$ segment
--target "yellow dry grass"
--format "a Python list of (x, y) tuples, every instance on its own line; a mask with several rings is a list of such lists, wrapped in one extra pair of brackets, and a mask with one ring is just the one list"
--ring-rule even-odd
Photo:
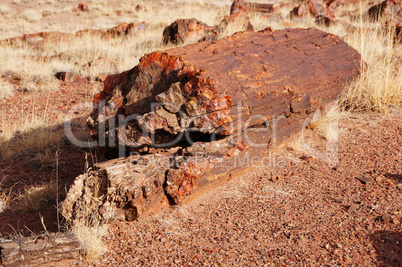
[(51, 182), (49, 183), (45, 183), (39, 186), (35, 186), (27, 188), (24, 193), (20, 194), (20, 200), (17, 207), (25, 211), (40, 211), (52, 205), (57, 206), (57, 187), (55, 182)]
[(10, 203), (12, 189), (7, 190), (1, 186), (3, 182), (5, 179), (5, 177), (0, 180), (0, 213), (7, 209)]
[[(0, 45), (0, 76), (13, 73), (22, 79), (21, 85), (31, 93), (56, 90), (60, 84), (54, 77), (55, 72), (66, 71), (93, 78), (102, 73), (108, 74), (125, 71), (137, 65), (139, 58), (147, 53), (172, 47), (162, 44), (162, 33), (164, 28), (177, 19), (195, 18), (209, 25), (217, 25), (229, 12), (230, 0), (215, 1), (209, 0), (195, 1), (187, 0), (163, 1), (165, 2), (138, 0), (122, 1), (114, 5), (106, 5), (109, 1), (87, 0), (91, 12), (71, 15), (78, 2), (68, 0), (10, 0), (0, 4), (0, 40), (25, 34), (43, 31), (59, 31), (72, 33), (82, 29), (111, 28), (123, 22), (148, 22), (149, 29), (132, 37), (125, 37), (108, 40), (88, 35), (72, 38), (65, 42), (45, 43), (44, 48), (40, 50), (34, 50), (26, 45)], [(393, 43), (392, 30), (384, 30), (381, 23), (364, 23), (367, 29), (351, 33), (341, 24), (328, 27), (316, 25), (313, 18), (308, 17), (291, 21), (291, 27), (317, 27), (325, 31), (339, 35), (362, 54), (362, 58), (367, 64), (360, 77), (347, 86), (339, 102), (343, 110), (387, 112), (391, 108), (399, 107), (402, 101), (402, 77), (399, 66), (402, 55), (401, 45)], [(52, 165), (55, 154), (65, 136), (62, 131), (54, 131), (49, 123), (46, 108), (39, 112), (37, 106), (33, 105), (10, 117), (0, 116), (0, 160), (9, 161), (20, 155), (28, 153), (36, 164)], [(75, 225), (71, 229), (77, 236), (86, 252), (87, 258), (96, 258), (107, 250), (102, 239), (108, 229), (97, 220)], [(39, 210), (42, 203), (54, 203), (57, 197), (57, 185), (50, 183), (42, 186), (28, 188), (20, 201), (21, 208), (28, 210)], [(328, 141), (337, 139), (338, 129), (328, 128), (327, 125), (335, 125), (342, 114), (335, 108), (313, 121), (309, 127), (320, 133)], [(253, 15), (251, 21), (257, 31), (269, 27), (279, 30), (288, 27), (279, 22), (272, 22), (261, 16)], [(0, 101), (5, 101), (14, 94), (15, 87), (4, 79), (0, 78)], [(9, 205), (10, 194), (0, 188), (0, 211)], [(117, 63), (115, 68), (94, 64), (99, 58), (108, 58)], [(220, 38), (244, 29), (240, 25), (232, 25)], [(294, 150), (303, 150), (300, 137), (294, 137)], [(343, 19), (358, 27), (362, 24), (347, 17)], [(63, 23), (55, 23), (54, 16), (65, 16)], [(282, 13), (285, 20), (289, 22), (289, 8)], [(141, 10), (136, 9), (137, 3), (141, 6)], [(60, 122), (65, 118), (61, 117)]]
[(102, 223), (98, 220), (91, 222), (91, 224), (76, 224), (71, 227), (71, 232), (75, 234), (81, 244), (82, 248), (84, 251), (84, 255), (86, 260), (90, 261), (99, 257), (107, 251), (107, 247), (103, 239), (107, 234), (108, 226)]
[(387, 113), (389, 109), (399, 108), (402, 103), (402, 76), (400, 71), (402, 54), (402, 45), (395, 43), (393, 39), (395, 28), (385, 29), (378, 24), (373, 29), (358, 31), (346, 37), (347, 42), (361, 53), (363, 61), (368, 64), (363, 69), (360, 77), (347, 86), (341, 98), (341, 104), (344, 110), (367, 111), (371, 111)]

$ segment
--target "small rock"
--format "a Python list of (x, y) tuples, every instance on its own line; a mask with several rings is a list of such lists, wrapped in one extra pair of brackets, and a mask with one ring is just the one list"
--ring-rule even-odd
[(67, 72), (59, 72), (55, 74), (55, 77), (60, 80), (64, 82), (65, 82), (69, 81), (72, 76), (73, 75)]
[(346, 201), (345, 200), (344, 198), (337, 198), (333, 200), (338, 203), (342, 203)]
[(375, 180), (377, 181), (375, 182), (381, 182), (383, 180), (383, 176), (379, 176), (378, 177), (377, 176)]
[(141, 5), (137, 4), (137, 7), (136, 5), (135, 9), (137, 12), (142, 10), (143, 8)]
[(74, 12), (80, 12), (78, 11), (85, 12), (89, 12), (89, 9), (87, 5), (82, 3), (79, 3), (77, 8), (73, 9)]
[(391, 223), (394, 219), (395, 218), (391, 215), (387, 214), (383, 215), (382, 214), (381, 219), (384, 223), (385, 222)]
[(99, 81), (104, 82), (108, 76), (109, 75), (104, 74), (100, 74), (96, 77), (95, 81)]
[(358, 176), (360, 177), (357, 177), (355, 178), (364, 184), (371, 184), (372, 182), (372, 180), (364, 177)]
[(357, 210), (360, 206), (361, 205), (357, 203), (353, 203), (355, 204), (350, 205), (348, 209), (348, 212), (353, 212)]

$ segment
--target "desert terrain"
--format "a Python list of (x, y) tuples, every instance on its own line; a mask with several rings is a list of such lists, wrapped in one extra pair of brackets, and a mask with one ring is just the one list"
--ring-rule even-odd
[[(108, 0), (79, 2), (70, 0), (3, 0), (0, 6), (0, 265), (97, 266), (115, 265), (138, 266), (402, 266), (402, 90), (402, 3), (398, 0), (374, 1), (335, 0), (283, 1), (241, 1), (219, 0), (120, 1)], [(279, 146), (266, 152), (258, 164), (250, 163), (246, 171), (232, 172), (223, 180), (203, 190), (203, 182), (193, 184), (181, 195), (163, 183), (162, 195), (168, 197), (157, 205), (151, 203), (141, 215), (136, 205), (134, 216), (117, 216), (118, 209), (108, 220), (99, 207), (77, 214), (78, 200), (70, 205), (66, 197), (74, 195), (73, 185), (79, 183), (79, 178), (96, 176), (114, 160), (120, 161), (114, 152), (98, 146), (82, 147), (72, 140), (72, 135), (84, 143), (94, 139), (94, 123), (89, 121), (102, 97), (119, 99), (118, 90), (124, 91), (132, 73), (144, 67), (148, 61), (159, 64), (150, 54), (155, 51), (168, 51), (189, 61), (194, 59), (191, 52), (203, 54), (202, 46), (225, 44), (229, 52), (248, 40), (280, 35), (284, 31), (286, 37), (307, 32), (305, 40), (321, 33), (343, 47), (345, 57), (336, 56), (340, 51), (315, 44), (322, 52), (322, 67), (360, 55), (348, 71), (335, 68), (337, 81), (347, 76), (346, 82), (336, 83), (336, 94), (314, 112), (306, 112), (310, 119), (281, 139)], [(46, 249), (33, 246), (22, 253), (21, 246), (28, 240), (46, 239), (58, 232), (75, 239), (52, 256), (34, 257), (37, 252)], [(197, 135), (195, 144), (175, 145), (163, 150), (144, 142), (133, 157), (144, 157), (168, 153), (187, 155), (196, 144), (209, 144)], [(225, 55), (214, 50), (210, 54), (205, 48), (205, 58), (199, 59), (208, 71), (218, 69), (207, 57)], [(231, 69), (211, 77), (230, 81)], [(258, 51), (250, 46), (244, 56), (258, 57)], [(228, 158), (244, 150), (236, 142)], [(244, 84), (248, 85), (255, 77), (245, 72)], [(276, 58), (285, 61), (293, 52), (285, 53)], [(95, 199), (105, 207), (107, 195)], [(256, 99), (261, 102), (269, 97), (259, 92)], [(201, 171), (213, 177), (214, 168)], [(313, 62), (310, 68), (313, 72), (321, 68)], [(293, 89), (283, 85), (284, 91), (293, 95)], [(312, 84), (309, 92), (321, 91)], [(92, 199), (82, 204), (92, 208)], [(300, 84), (310, 84), (307, 76)], [(297, 71), (289, 69), (290, 77)]]

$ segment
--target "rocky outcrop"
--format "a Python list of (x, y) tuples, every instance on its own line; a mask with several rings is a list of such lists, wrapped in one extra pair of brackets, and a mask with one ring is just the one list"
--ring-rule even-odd
[(269, 29), (259, 32), (243, 32), (212, 42), (203, 42), (145, 55), (134, 68), (120, 74), (107, 77), (104, 83), (104, 90), (94, 97), (94, 109), (88, 121), (97, 144), (110, 156), (114, 155), (120, 158), (98, 164), (94, 170), (77, 178), (62, 206), (62, 214), (70, 221), (83, 219), (98, 209), (103, 219), (120, 219), (131, 220), (169, 205), (187, 201), (207, 190), (218, 185), (258, 164), (263, 164), (268, 151), (302, 128), (313, 112), (337, 98), (344, 85), (359, 74), (360, 55), (338, 37), (313, 28), (275, 31)]

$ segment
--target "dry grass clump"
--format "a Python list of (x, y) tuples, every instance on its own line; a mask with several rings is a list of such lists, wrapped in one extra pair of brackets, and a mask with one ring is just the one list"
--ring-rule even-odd
[(43, 184), (40, 186), (34, 186), (27, 189), (25, 191), (20, 197), (19, 208), (28, 211), (39, 211), (48, 207), (51, 205), (57, 205), (57, 187), (56, 183), (51, 182), (49, 183)]
[(101, 223), (100, 220), (94, 220), (89, 223), (79, 224), (72, 226), (71, 231), (78, 239), (84, 251), (85, 255), (84, 255), (86, 260), (92, 260), (97, 258), (101, 256), (107, 252), (107, 247), (103, 239), (104, 236), (106, 236), (108, 229), (107, 225)]
[(11, 197), (12, 188), (8, 190), (5, 189), (1, 187), (1, 185), (3, 182), (5, 178), (5, 176), (0, 182), (0, 213), (7, 209), (10, 203)]
[(0, 80), (0, 100), (3, 99), (7, 98), (13, 95), (15, 89), (13, 85), (7, 82)]
[(377, 24), (377, 27), (371, 30), (360, 30), (345, 38), (347, 42), (361, 53), (363, 61), (368, 64), (362, 70), (360, 77), (351, 83), (344, 92), (341, 98), (342, 109), (358, 111), (371, 111), (387, 113), (390, 108), (399, 108), (402, 103), (402, 79), (401, 70), (402, 48), (401, 44), (394, 43), (394, 28), (385, 30)]
[(5, 4), (1, 5), (0, 6), (0, 15), (6, 15), (10, 13), (11, 11), (10, 7), (7, 5), (3, 5)]
[(24, 12), (20, 14), (20, 17), (30, 22), (37, 22), (41, 20), (42, 16), (42, 15), (39, 11), (31, 9), (28, 9), (24, 11)]

